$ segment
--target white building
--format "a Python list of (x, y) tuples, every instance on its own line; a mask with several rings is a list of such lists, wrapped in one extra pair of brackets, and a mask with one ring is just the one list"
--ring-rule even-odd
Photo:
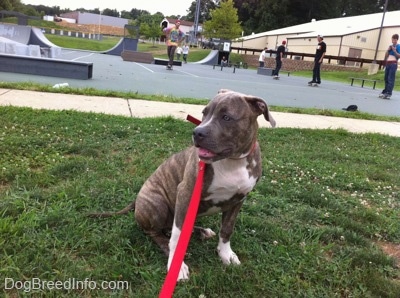
[[(308, 53), (313, 54), (317, 43), (316, 36), (322, 34), (327, 45), (327, 55), (341, 56), (350, 57), (382, 60), (385, 52), (391, 42), (391, 36), (396, 33), (400, 35), (400, 11), (385, 12), (382, 30), (381, 25), (384, 12), (359, 16), (346, 17), (324, 20), (312, 20), (311, 22), (270, 31), (251, 35), (238, 39), (232, 43), (232, 47), (238, 47), (262, 49), (266, 46), (270, 49), (275, 49), (281, 44), (282, 40), (287, 40), (287, 47), (290, 52)], [(378, 42), (380, 31), (381, 35), (379, 45)]]

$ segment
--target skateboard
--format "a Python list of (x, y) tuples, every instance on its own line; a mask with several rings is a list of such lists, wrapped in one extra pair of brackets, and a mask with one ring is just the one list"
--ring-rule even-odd
[(318, 87), (319, 85), (316, 83), (308, 83), (308, 86)]
[(168, 70), (173, 70), (172, 66), (167, 65), (166, 68)]
[(275, 77), (274, 75), (273, 79), (278, 80), (281, 78), (278, 76)]

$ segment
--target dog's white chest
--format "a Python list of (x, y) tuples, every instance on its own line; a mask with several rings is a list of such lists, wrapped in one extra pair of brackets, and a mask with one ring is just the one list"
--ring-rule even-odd
[[(211, 200), (216, 205), (229, 200), (236, 194), (245, 195), (253, 189), (257, 181), (257, 177), (251, 176), (247, 168), (249, 165), (246, 158), (238, 160), (224, 160), (213, 164), (214, 176), (211, 184), (208, 190), (209, 195), (203, 200)], [(255, 166), (254, 164), (250, 166)]]

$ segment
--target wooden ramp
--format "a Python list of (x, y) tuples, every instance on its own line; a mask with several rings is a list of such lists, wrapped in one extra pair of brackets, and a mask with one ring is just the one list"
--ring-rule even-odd
[(154, 58), (152, 54), (151, 53), (141, 52), (134, 51), (124, 50), (121, 54), (123, 61), (127, 61), (134, 62), (151, 64), (154, 62)]

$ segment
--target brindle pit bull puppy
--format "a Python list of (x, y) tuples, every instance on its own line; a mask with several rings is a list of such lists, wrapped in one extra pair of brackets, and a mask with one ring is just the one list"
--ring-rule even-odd
[[(193, 134), (194, 145), (172, 156), (162, 164), (158, 168), (143, 185), (134, 202), (118, 212), (94, 214), (91, 216), (106, 217), (118, 214), (125, 214), (135, 209), (135, 219), (145, 233), (151, 236), (168, 257), (168, 266), (169, 270), (177, 244), (197, 176), (199, 159), (207, 163), (199, 208), (198, 216), (210, 215), (215, 213), (222, 212), (222, 222), (217, 249), (223, 264), (240, 264), (238, 257), (231, 248), (230, 240), (238, 213), (247, 194), (253, 189), (261, 175), (262, 170), (260, 149), (257, 140), (257, 134), (258, 126), (257, 119), (260, 114), (275, 127), (275, 121), (269, 112), (267, 105), (263, 99), (227, 90), (221, 90), (208, 104), (203, 111), (202, 123), (194, 129)], [(182, 262), (178, 280), (184, 280), (189, 278), (189, 270), (186, 264)], [(210, 238), (216, 234), (211, 230), (196, 227), (204, 238)], [(166, 232), (172, 230), (171, 237), (166, 237)]]

